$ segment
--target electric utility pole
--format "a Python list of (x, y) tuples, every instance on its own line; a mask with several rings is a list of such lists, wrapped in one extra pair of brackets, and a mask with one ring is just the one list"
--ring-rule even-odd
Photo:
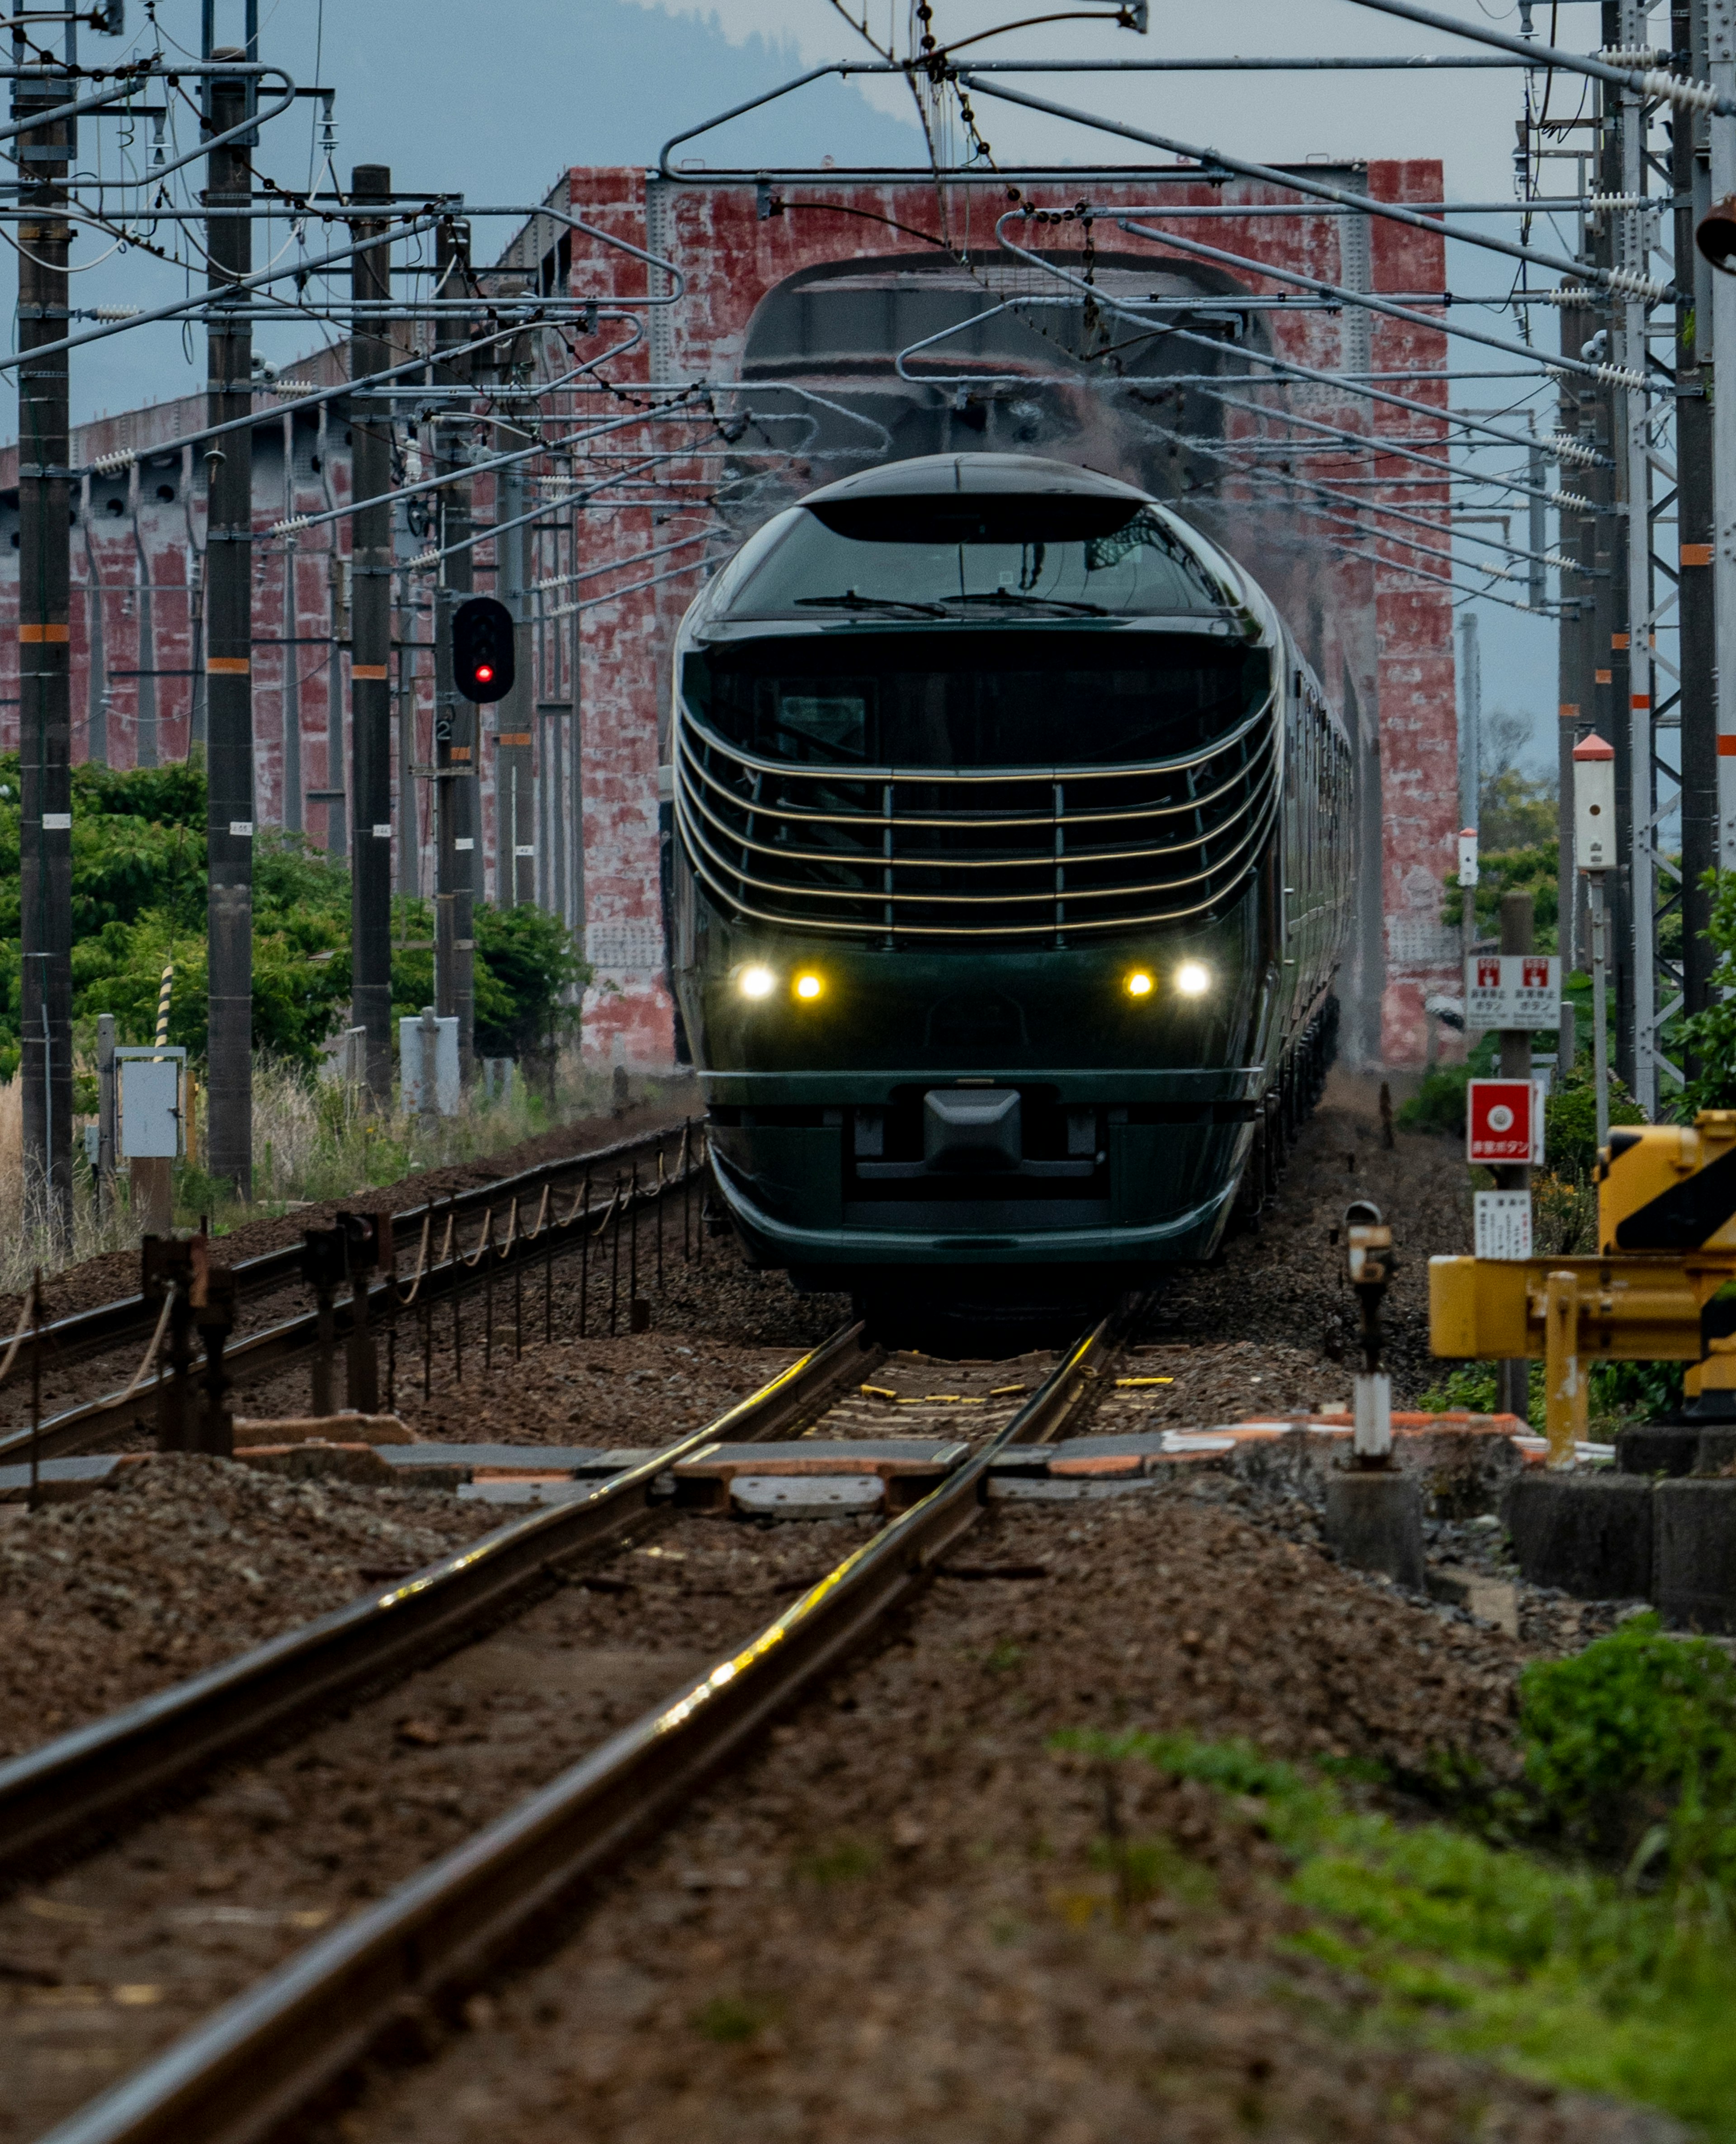
[[(1675, 202), (1677, 434), (1679, 532), (1679, 619), (1683, 965), (1684, 1008), (1691, 1015), (1711, 1004), (1714, 950), (1706, 936), (1713, 898), (1701, 881), (1718, 862), (1718, 770), (1714, 618), (1713, 604), (1714, 513), (1710, 353), (1710, 304), (1699, 304), (1699, 285), (1710, 281), (1694, 241), (1699, 206), (1708, 196), (1708, 122), (1704, 116), (1678, 111), (1672, 118), (1671, 176)], [(1704, 9), (1692, 0), (1672, 0), (1672, 69), (1704, 81), (1707, 62)], [(1698, 1068), (1690, 1062), (1684, 1070), (1691, 1078)]]
[[(474, 1076), (474, 916), (479, 823), (477, 707), (454, 690), (451, 642), (452, 614), (474, 591), (474, 553), (467, 547), (441, 560), (434, 594), (436, 890), (434, 908), (436, 1013), (457, 1019), (460, 1080), (468, 1089)], [(437, 233), (436, 295), (446, 300), (467, 293), (469, 286), (469, 224), (449, 219)], [(457, 422), (458, 409), (444, 400), (436, 404), (434, 473), (444, 475), (466, 464), (469, 428)], [(466, 542), (471, 534), (470, 485), (466, 482), (441, 486), (437, 543), (442, 548)], [(435, 315), (436, 351), (468, 340), (468, 325), (461, 314), (444, 311)], [(469, 355), (436, 363), (435, 384), (447, 390), (469, 383), (471, 368)]]
[[(72, 1221), (70, 510), (67, 353), (32, 359), (33, 348), (64, 340), (69, 332), (66, 174), (72, 143), (67, 120), (27, 131), (20, 141), (18, 348), (20, 558), (21, 882), (22, 1147), (26, 1215), (64, 1237)], [(33, 61), (21, 17), (14, 19), (14, 120), (67, 102), (76, 93), (66, 72)], [(73, 25), (66, 25), (69, 60)]]
[[(496, 482), (495, 593), (513, 615), (518, 658), (513, 687), (496, 709), (496, 902), (500, 910), (533, 904), (535, 898), (535, 826), (532, 735), (536, 694), (527, 621), (530, 613), (528, 529), (514, 525), (527, 511), (528, 469), (521, 459), (500, 469)], [(512, 453), (533, 444), (534, 419), (508, 414), (495, 427), (495, 452)], [(510, 382), (526, 378), (528, 337), (517, 335), (503, 345), (503, 370)], [(525, 405), (513, 401), (508, 409), (521, 412)]]
[[(242, 1199), (250, 1199), (252, 1184), (251, 1054), (252, 855), (254, 826), (254, 749), (250, 674), (252, 548), (252, 434), (245, 424), (208, 446), (206, 619), (208, 916), (208, 1164), (211, 1175), (232, 1182)], [(251, 414), (251, 326), (229, 310), (239, 302), (231, 286), (251, 271), (251, 163), (243, 137), (211, 151), (206, 196), (211, 314), (208, 329), (208, 422), (215, 427)], [(216, 77), (209, 91), (209, 132), (220, 135), (244, 123), (249, 97), (246, 79)], [(211, 56), (219, 62), (249, 57), (235, 47), (220, 47)]]
[[(374, 1107), (389, 1109), (392, 1079), (390, 1020), (391, 791), (389, 663), (391, 572), (391, 507), (383, 503), (360, 508), (353, 516), (351, 708), (352, 910), (352, 1024), (365, 1030), (366, 1086)], [(389, 216), (379, 212), (352, 217), (354, 318), (350, 347), (352, 381), (378, 374), (390, 363), (384, 309), (389, 301)], [(352, 397), (350, 404), (353, 495), (358, 501), (378, 499), (390, 489), (390, 403), (369, 404)], [(352, 173), (351, 206), (375, 202), (384, 210), (391, 193), (390, 170), (379, 165), (361, 165)]]

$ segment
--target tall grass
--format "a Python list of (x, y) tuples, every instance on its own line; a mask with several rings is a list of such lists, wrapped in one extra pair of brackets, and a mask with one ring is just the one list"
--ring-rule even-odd
[[(509, 1094), (487, 1101), (474, 1089), (449, 1119), (377, 1114), (363, 1106), (356, 1090), (335, 1079), (312, 1079), (293, 1065), (262, 1055), (255, 1059), (253, 1105), (254, 1199), (246, 1205), (201, 1165), (208, 1150), (208, 1099), (201, 1084), (195, 1108), (195, 1160), (175, 1169), (175, 1217), (177, 1226), (196, 1226), (205, 1218), (221, 1234), (246, 1220), (281, 1214), (304, 1204), (350, 1197), (420, 1171), (495, 1154), (563, 1121), (604, 1113), (616, 1099), (612, 1072), (584, 1065), (575, 1048), (563, 1054), (541, 1094), (516, 1076)], [(131, 1212), (124, 1165), (108, 1212), (99, 1213), (93, 1178), (83, 1154), (84, 1116), (74, 1119), (74, 1219), (70, 1239), (47, 1226), (38, 1201), (27, 1202), (22, 1164), (21, 1081), (0, 1082), (0, 1293), (22, 1290), (38, 1266), (47, 1277), (102, 1253), (136, 1248), (141, 1233)], [(640, 1101), (662, 1084), (654, 1076), (634, 1074), (626, 1099)]]

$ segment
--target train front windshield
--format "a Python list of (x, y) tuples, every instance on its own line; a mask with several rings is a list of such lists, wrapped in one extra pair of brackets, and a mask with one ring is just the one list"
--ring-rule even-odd
[(1168, 523), (1152, 509), (1113, 498), (1012, 494), (1003, 497), (874, 498), (795, 509), (746, 547), (732, 568), (722, 604), (733, 618), (871, 611), (918, 616), (1177, 616), (1222, 611), (1238, 601)]
[(758, 758), (818, 767), (950, 768), (1138, 765), (1197, 750), (1234, 728), (1267, 700), (1272, 683), (1270, 651), (1162, 630), (1094, 634), (1064, 628), (1032, 633), (909, 631), (757, 638), (692, 650), (684, 659), (682, 685), (687, 707), (705, 727)]

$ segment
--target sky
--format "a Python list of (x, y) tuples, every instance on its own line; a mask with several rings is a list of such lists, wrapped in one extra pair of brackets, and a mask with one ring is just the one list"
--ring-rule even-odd
[[(829, 0), (261, 0), (261, 57), (337, 92), (335, 167), (345, 180), (357, 161), (387, 162), (399, 187), (460, 187), (473, 204), (532, 203), (573, 163), (654, 162), (663, 140), (811, 67), (867, 54), (867, 47)], [(1183, 141), (1275, 162), (1420, 155), (1444, 156), (1450, 200), (1510, 200), (1518, 73), (1127, 74), (1021, 78), (1020, 87)], [(1145, 37), (1103, 21), (1061, 22), (976, 47), (982, 57), (1137, 60), (1233, 53), (1342, 55), (1448, 51), (1453, 41), (1347, 0), (1152, 0)], [(923, 154), (907, 88), (894, 79), (815, 84), (682, 151), (713, 163), (915, 162)], [(156, 326), (97, 344), (72, 360), (75, 417), (122, 409), (203, 382), (203, 358), (176, 329)], [(1486, 703), (1532, 717), (1536, 765), (1554, 764), (1556, 689), (1553, 624), (1479, 602)], [(979, 95), (977, 109), (998, 161), (1092, 161), (1153, 155), (1104, 134)], [(180, 273), (134, 252), (109, 255), (74, 280), (74, 303), (158, 303), (184, 288)], [(270, 128), (259, 161), (286, 184), (305, 186), (320, 162), (317, 104), (305, 102)], [(1024, 12), (977, 0), (934, 0), (936, 31), (950, 41)], [(1504, 290), (1505, 264), (1462, 246), (1450, 248), (1450, 281), (1460, 291)], [(199, 0), (157, 0), (164, 42), (197, 52)], [(909, 0), (846, 0), (881, 40), (905, 41)], [(1586, 0), (1561, 0), (1560, 42), (1587, 50), (1598, 42), (1598, 10)], [(1517, 29), (1513, 0), (1436, 0), (1452, 12)], [(141, 47), (146, 25), (137, 4), (125, 40), (86, 37), (85, 60)], [(280, 362), (310, 345), (303, 326), (260, 336), (265, 354)], [(113, 131), (87, 127), (80, 161), (113, 167)], [(218, 0), (218, 38), (240, 38), (242, 0)], [(1495, 382), (1455, 389), (1455, 401), (1491, 407), (1504, 387)], [(484, 231), (508, 235), (505, 220), (478, 226), (477, 253), (485, 257)], [(92, 263), (103, 242), (85, 240), (73, 256)], [(1538, 236), (1571, 251), (1571, 227)]]

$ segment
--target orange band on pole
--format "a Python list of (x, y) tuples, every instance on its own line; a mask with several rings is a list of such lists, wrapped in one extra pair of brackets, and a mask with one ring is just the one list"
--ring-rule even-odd
[(1716, 739), (1717, 757), (1736, 757), (1736, 733), (1719, 733)]
[(1595, 681), (1597, 684), (1608, 685), (1613, 682), (1612, 672), (1605, 668), (1595, 671)]
[(389, 675), (388, 666), (384, 664), (352, 663), (351, 669), (352, 678), (360, 681), (387, 682)]
[(1680, 546), (1679, 562), (1682, 568), (1710, 568), (1714, 563), (1714, 548), (1711, 543), (1684, 543)]
[(19, 641), (25, 644), (67, 644), (70, 639), (70, 626), (65, 623), (30, 624), (21, 623), (18, 629)]
[(249, 675), (250, 672), (250, 659), (246, 658), (221, 657), (208, 657), (206, 666), (207, 675)]
[(1634, 711), (1638, 712), (1649, 711), (1652, 705), (1651, 697), (1648, 695), (1634, 695), (1631, 698), (1631, 705)]
[(1577, 721), (1580, 717), (1580, 708), (1577, 703), (1560, 703), (1559, 710), (1560, 718), (1565, 721)]

